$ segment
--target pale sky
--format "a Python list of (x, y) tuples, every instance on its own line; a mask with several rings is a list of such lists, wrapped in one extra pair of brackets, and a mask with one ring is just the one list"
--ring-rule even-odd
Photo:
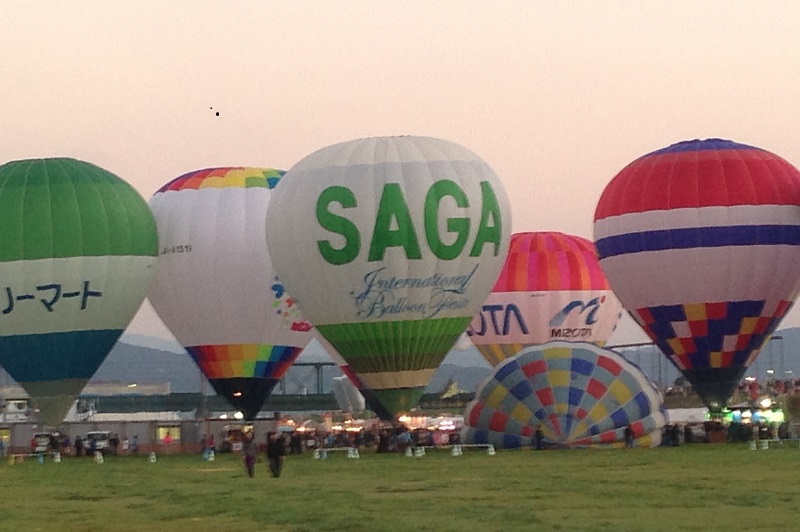
[[(511, 199), (514, 231), (556, 230), (591, 238), (594, 207), (606, 183), (630, 161), (650, 151), (687, 138), (722, 137), (765, 148), (800, 166), (800, 1), (603, 1), (565, 2), (460, 0), (456, 1), (245, 1), (93, 1), (0, 2), (0, 91), (2, 136), (0, 162), (31, 157), (71, 156), (98, 164), (133, 184), (147, 200), (165, 182), (187, 171), (212, 166), (245, 165), (289, 168), (302, 157), (328, 144), (367, 136), (409, 134), (442, 137), (474, 150), (496, 170)], [(130, 332), (172, 337), (147, 304), (129, 327)], [(611, 343), (646, 339), (627, 316)], [(800, 308), (794, 308), (782, 326), (800, 325)]]

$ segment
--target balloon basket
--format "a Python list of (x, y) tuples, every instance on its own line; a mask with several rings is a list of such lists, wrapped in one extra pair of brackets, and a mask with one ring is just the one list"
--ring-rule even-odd
[(360, 458), (359, 452), (357, 448), (350, 448), (348, 449), (347, 458), (357, 459)]

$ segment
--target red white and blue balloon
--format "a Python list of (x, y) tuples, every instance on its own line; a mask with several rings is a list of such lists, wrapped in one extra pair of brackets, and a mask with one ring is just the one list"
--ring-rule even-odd
[(765, 150), (723, 139), (684, 141), (640, 157), (623, 169), (606, 187), (596, 208), (594, 234), (601, 264), (617, 297), (637, 322), (684, 375), (711, 410), (721, 409), (765, 342), (792, 305), (800, 287), (800, 172), (784, 159)]

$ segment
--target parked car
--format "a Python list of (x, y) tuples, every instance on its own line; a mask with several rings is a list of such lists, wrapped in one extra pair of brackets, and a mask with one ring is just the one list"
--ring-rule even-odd
[(103, 455), (112, 454), (116, 454), (117, 450), (114, 440), (115, 436), (108, 431), (92, 431), (87, 433), (86, 437), (84, 441), (84, 445), (87, 450), (92, 448), (92, 441), (95, 441), (94, 447), (96, 451), (100, 451)]
[(224, 425), (221, 435), (222, 436), (219, 451), (224, 453), (233, 452), (241, 452), (243, 447), (242, 441), (244, 432), (253, 430), (253, 426), (249, 424), (237, 424), (233, 425)]
[(56, 432), (38, 432), (33, 435), (32, 444), (32, 451), (35, 453), (42, 453), (50, 451), (58, 451), (58, 443), (60, 440), (60, 434)]

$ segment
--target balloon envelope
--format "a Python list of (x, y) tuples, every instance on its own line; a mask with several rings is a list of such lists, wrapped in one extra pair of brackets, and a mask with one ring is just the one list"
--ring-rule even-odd
[(518, 353), (525, 346), (542, 344), (553, 340), (584, 341), (604, 345), (610, 338), (620, 317), (622, 306), (614, 295), (600, 267), (594, 245), (588, 239), (556, 232), (525, 232), (512, 235), (508, 254), (502, 270), (493, 290), (473, 320), (468, 332), (472, 341), (490, 364), (497, 365), (503, 360)]
[(622, 446), (625, 440), (625, 429), (630, 426), (637, 446), (655, 446), (661, 442), (660, 429), (666, 424), (666, 413), (661, 395), (640, 369), (613, 351), (590, 344), (559, 341), (525, 348), (517, 355), (502, 362), (476, 392), (475, 398), (468, 406), (465, 413), (464, 441), (468, 443), (492, 444), (500, 449), (535, 445), (537, 427), (541, 428), (544, 445), (588, 446), (603, 445)]
[(767, 151), (721, 139), (685, 141), (640, 157), (625, 168), (606, 186), (595, 212), (595, 237), (602, 267), (624, 307), (687, 379), (712, 411), (721, 409), (763, 344), (795, 301), (800, 285), (800, 174), (790, 163)]
[(276, 384), (311, 339), (311, 325), (305, 320), (273, 271), (264, 233), (266, 214), (272, 204), (274, 188), (283, 174), (280, 170), (257, 168), (214, 168), (187, 173), (165, 185), (151, 198), (150, 205), (156, 218), (161, 244), (158, 270), (148, 297), (160, 317), (187, 350), (217, 392), (228, 399), (249, 420), (256, 416)]
[(143, 301), (154, 269), (158, 244), (154, 220), (143, 198), (126, 182), (102, 168), (75, 159), (54, 158), (10, 162), (0, 167), (0, 273), (3, 281), (0, 293), (0, 364), (30, 395), (34, 406), (39, 409), (39, 421), (52, 427), (58, 426), (72, 403), (105, 358)]
[(422, 137), (385, 137), (356, 140), (327, 147), (299, 161), (287, 174), (276, 193), (277, 201), (267, 216), (267, 238), (278, 273), (311, 322), (393, 415), (415, 406), (436, 368), (457, 340), (488, 293), (505, 258), (510, 224), (508, 202), (500, 182), (489, 166), (472, 152), (448, 141)]

